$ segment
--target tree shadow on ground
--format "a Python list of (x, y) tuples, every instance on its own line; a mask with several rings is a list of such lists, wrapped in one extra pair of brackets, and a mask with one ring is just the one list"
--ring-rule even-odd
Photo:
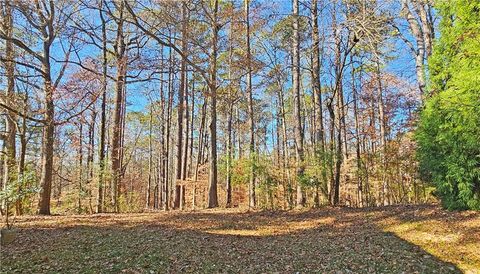
[(135, 273), (269, 273), (273, 272), (292, 273), (462, 273), (456, 266), (442, 261), (418, 247), (390, 233), (383, 231), (360, 210), (330, 209), (302, 212), (252, 212), (246, 213), (218, 211), (206, 211), (186, 213), (162, 213), (119, 215), (99, 215), (92, 217), (75, 216), (71, 217), (47, 217), (36, 221), (20, 222), (19, 240), (14, 244), (1, 249), (1, 261), (0, 272), (46, 273), (50, 272), (75, 273), (116, 273), (120, 272)]

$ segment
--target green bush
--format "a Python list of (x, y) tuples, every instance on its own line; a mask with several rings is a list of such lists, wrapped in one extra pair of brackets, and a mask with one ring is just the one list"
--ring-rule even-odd
[(480, 19), (480, 3), (476, 0), (462, 0), (448, 1), (444, 0), (437, 2), (437, 8), (442, 18), (439, 28), (441, 35), (434, 47), (434, 51), (429, 61), (430, 81), (429, 95), (421, 114), (420, 121), (416, 136), (419, 147), (417, 153), (419, 159), (421, 174), (425, 180), (432, 182), (436, 187), (436, 193), (442, 201), (443, 206), (449, 209), (471, 209), (480, 210)]

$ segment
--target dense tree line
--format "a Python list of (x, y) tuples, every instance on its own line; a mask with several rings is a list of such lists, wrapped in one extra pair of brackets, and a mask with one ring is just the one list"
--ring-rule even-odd
[(0, 106), (2, 110), (2, 189), (13, 188), (20, 194), (15, 206), (16, 213), (89, 212), (119, 212), (158, 209), (234, 206), (274, 208), (315, 207), (328, 204), (359, 207), (428, 202), (438, 195), (452, 207), (479, 208), (478, 143), (478, 91), (478, 4), (467, 0), (451, 1), (405, 0), (390, 1), (354, 0), (257, 1), (253, 0), (137, 1), (1, 0), (0, 56), (2, 64)]

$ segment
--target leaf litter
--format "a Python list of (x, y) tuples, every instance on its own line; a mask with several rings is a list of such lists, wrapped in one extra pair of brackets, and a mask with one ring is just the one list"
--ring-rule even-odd
[(18, 218), (19, 233), (16, 242), (0, 249), (0, 272), (5, 273), (241, 273), (459, 273), (480, 273), (480, 214), (473, 212), (449, 212), (430, 206), (395, 206), (373, 209), (325, 208), (301, 211), (243, 211), (239, 209), (219, 209), (211, 210), (117, 214), (78, 215), (41, 217), (29, 216)]

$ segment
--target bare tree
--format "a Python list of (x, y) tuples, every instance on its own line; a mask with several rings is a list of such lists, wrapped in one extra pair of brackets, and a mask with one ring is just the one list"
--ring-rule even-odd
[[(16, 36), (8, 34), (3, 27), (0, 31), (0, 39), (9, 41), (27, 55), (36, 60), (40, 64), (31, 64), (24, 62), (15, 61), (15, 62), (40, 74), (43, 82), (43, 119), (37, 119), (33, 117), (27, 117), (31, 120), (43, 123), (42, 152), (40, 183), (41, 187), (39, 203), (39, 214), (50, 215), (50, 206), (51, 190), (53, 178), (53, 157), (54, 149), (55, 119), (54, 92), (63, 77), (68, 61), (68, 57), (70, 51), (66, 52), (66, 60), (64, 60), (56, 79), (52, 79), (51, 64), (52, 59), (51, 55), (52, 45), (55, 39), (61, 34), (71, 14), (70, 7), (66, 1), (58, 2), (51, 0), (37, 0), (31, 3), (27, 2), (10, 2), (12, 8), (18, 11), (25, 20), (26, 27), (32, 30), (37, 39), (36, 41), (41, 41), (38, 46), (39, 50), (29, 45), (29, 43)], [(3, 107), (18, 114), (20, 113), (7, 104), (2, 103)], [(63, 42), (72, 42), (67, 40)]]
[(399, 27), (395, 26), (397, 29), (400, 36), (410, 50), (415, 60), (417, 81), (420, 92), (422, 96), (426, 96), (425, 91), (426, 84), (425, 73), (426, 60), (431, 55), (432, 51), (434, 35), (434, 25), (431, 8), (432, 4), (430, 0), (401, 0), (402, 8), (401, 13), (408, 23), (409, 28), (415, 42), (415, 45), (401, 32)]

